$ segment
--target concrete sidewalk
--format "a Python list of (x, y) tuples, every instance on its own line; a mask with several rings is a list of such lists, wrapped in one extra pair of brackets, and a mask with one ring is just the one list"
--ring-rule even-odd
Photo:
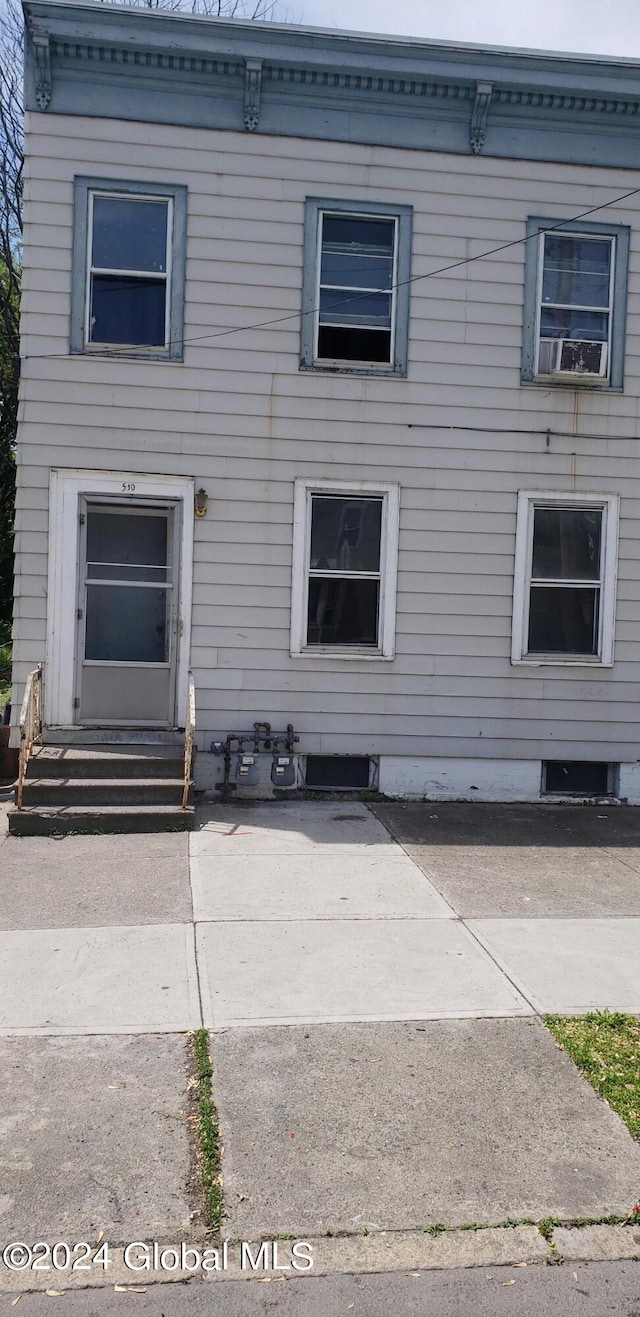
[[(190, 837), (190, 885), (186, 839), (178, 835), (7, 839), (0, 843), (0, 1034), (183, 1032), (203, 1024), (214, 1030), (243, 1026), (419, 1019), (506, 1017), (548, 1012), (571, 1013), (597, 1008), (640, 1012), (640, 858), (635, 811), (536, 811), (535, 807), (378, 806), (378, 812), (400, 841), (362, 804), (341, 801), (215, 806), (200, 811), (198, 830)], [(587, 831), (581, 847), (573, 831), (578, 825)]]
[[(404, 850), (367, 808), (357, 803), (290, 803), (217, 807), (200, 816), (200, 828), (191, 837), (191, 865), (205, 1024), (214, 1029), (256, 1024), (507, 1016), (539, 1012), (578, 1013), (598, 1007), (640, 1013), (640, 850), (630, 845), (640, 828), (635, 811), (608, 810), (602, 817), (608, 848), (598, 843), (597, 819), (588, 819), (589, 833), (582, 846), (562, 831), (580, 811), (537, 811), (532, 807), (430, 806), (378, 806), (377, 813), (394, 831)], [(581, 917), (568, 918), (572, 893)], [(612, 854), (614, 837), (628, 861)], [(547, 918), (541, 918), (542, 894), (548, 896)], [(467, 918), (469, 903), (474, 913), (500, 918)], [(480, 893), (475, 893), (475, 872), (482, 874)], [(554, 892), (554, 864), (559, 871)]]
[[(189, 844), (185, 835), (0, 839), (0, 1026), (2, 1033), (0, 1160), (5, 1169), (0, 1215), (2, 1238), (93, 1238), (103, 1229), (115, 1241), (162, 1236), (168, 1243), (202, 1231), (187, 1138), (187, 1044), (182, 1035), (204, 1022), (213, 1031), (214, 1095), (220, 1113), (228, 1236), (345, 1232), (356, 1240), (381, 1230), (424, 1244), (426, 1227), (627, 1214), (640, 1193), (640, 1149), (604, 1102), (600, 1101), (535, 1017), (538, 1009), (640, 1009), (637, 979), (640, 874), (631, 820), (618, 810), (601, 845), (594, 817), (584, 844), (551, 844), (568, 824), (529, 812), (517, 817), (493, 806), (493, 818), (465, 807), (421, 806), (385, 819), (402, 843), (361, 803), (329, 802), (206, 807)], [(552, 852), (562, 853), (562, 892), (554, 894)]]

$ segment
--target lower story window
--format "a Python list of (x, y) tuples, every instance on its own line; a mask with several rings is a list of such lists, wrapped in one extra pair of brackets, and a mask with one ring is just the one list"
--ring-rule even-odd
[(559, 662), (613, 664), (618, 506), (617, 496), (594, 496), (523, 493), (519, 495), (514, 594), (512, 661), (541, 664)]
[(375, 485), (364, 481), (353, 487), (339, 483), (297, 481), (295, 499), (294, 554), (291, 652), (351, 656), (393, 657), (399, 494), (396, 485)]

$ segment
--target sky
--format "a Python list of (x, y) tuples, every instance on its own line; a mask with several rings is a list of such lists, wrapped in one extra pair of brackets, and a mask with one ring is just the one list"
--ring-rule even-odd
[(393, 4), (385, 0), (285, 0), (284, 7), (290, 21), (316, 26), (484, 44), (624, 56), (640, 60), (640, 0), (393, 0)]

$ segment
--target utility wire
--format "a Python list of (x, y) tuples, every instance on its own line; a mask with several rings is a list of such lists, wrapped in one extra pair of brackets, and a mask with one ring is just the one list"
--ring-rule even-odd
[[(402, 287), (440, 276), (482, 260), (535, 239), (542, 233), (551, 233), (559, 229), (565, 229), (588, 216), (618, 204), (640, 193), (640, 186), (616, 197), (607, 202), (589, 208), (572, 217), (536, 231), (532, 234), (503, 243), (482, 253), (455, 261), (437, 269), (399, 282), (380, 292), (394, 291)], [(251, 330), (264, 328), (314, 315), (320, 310), (318, 305), (306, 311), (298, 311), (264, 321), (251, 323), (189, 338), (170, 340), (168, 347), (208, 341)], [(131, 347), (120, 349), (107, 349), (100, 352), (102, 358), (116, 359), (124, 355), (131, 358)], [(70, 353), (44, 353), (26, 355), (23, 360), (46, 359), (65, 359)], [(371, 296), (371, 289), (363, 294), (332, 304), (332, 310), (339, 306), (352, 305)]]

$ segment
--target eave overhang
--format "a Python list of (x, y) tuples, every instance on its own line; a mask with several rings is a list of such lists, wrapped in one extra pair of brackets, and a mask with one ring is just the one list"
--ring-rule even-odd
[(321, 30), (268, 23), (236, 21), (65, 0), (26, 0), (27, 44), (26, 105), (31, 110), (364, 143), (376, 145), (638, 168), (640, 141), (640, 63), (630, 60), (470, 46)]

